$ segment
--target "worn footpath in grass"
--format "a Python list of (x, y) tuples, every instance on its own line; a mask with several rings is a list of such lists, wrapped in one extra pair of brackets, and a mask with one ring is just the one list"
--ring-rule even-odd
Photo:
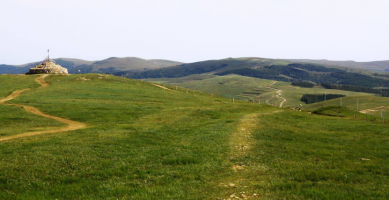
[[(1, 115), (0, 116), (0, 138), (4, 136), (9, 136), (31, 131), (44, 130), (54, 127), (62, 126), (63, 124), (54, 120), (50, 119), (43, 118), (32, 114), (27, 113), (23, 108), (16, 107), (16, 106), (0, 104)], [(40, 86), (34, 80), (40, 76), (13, 75), (0, 75), (0, 99), (8, 96), (14, 91), (28, 88), (32, 91)]]
[(6, 97), (6, 96), (10, 95), (13, 91), (18, 90), (29, 88), (36, 88), (40, 86), (34, 80), (38, 77), (36, 76), (16, 75), (0, 75), (0, 98)]
[(8, 136), (15, 135), (27, 132), (42, 130), (46, 130), (51, 129), (57, 127), (64, 126), (64, 124), (54, 120), (41, 117), (28, 113), (22, 108), (15, 106), (0, 104), (0, 109), (2, 113), (0, 116), (0, 139), (4, 136)]

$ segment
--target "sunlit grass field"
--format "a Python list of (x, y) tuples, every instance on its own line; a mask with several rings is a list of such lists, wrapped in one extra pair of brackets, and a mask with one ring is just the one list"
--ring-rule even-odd
[[(240, 197), (267, 199), (381, 199), (389, 198), (388, 180), (389, 128), (381, 123), (356, 119), (316, 115), (269, 106), (237, 101), (197, 91), (187, 93), (187, 89), (166, 86), (174, 91), (162, 89), (144, 81), (125, 79), (108, 75), (88, 74), (89, 75), (50, 76), (45, 79), (51, 86), (41, 88), (31, 81), (31, 87), (35, 87), (10, 102), (37, 107), (44, 113), (86, 123), (89, 127), (75, 131), (34, 136), (0, 142), (0, 199), (224, 199)], [(37, 127), (46, 125), (44, 119), (18, 111), (16, 116), (1, 112), (0, 117), (8, 116), (8, 124), (19, 123)], [(2, 131), (6, 134), (18, 134), (20, 130), (10, 128)], [(27, 78), (33, 80), (38, 76), (31, 76)]]
[[(384, 97), (376, 96), (370, 95), (372, 96), (357, 96), (343, 97), (342, 100), (339, 98), (330, 100), (325, 102), (321, 102), (307, 105), (305, 109), (308, 110), (314, 110), (323, 106), (338, 106), (341, 104), (348, 109), (357, 111), (357, 109), (360, 111), (368, 109), (373, 109), (370, 111), (366, 112), (366, 114), (372, 115), (376, 117), (381, 117), (381, 111), (382, 109), (382, 114), (385, 119), (389, 119), (389, 97)], [(381, 108), (378, 107), (383, 107)]]
[[(5, 136), (9, 136), (31, 131), (44, 130), (48, 127), (62, 126), (62, 123), (49, 119), (39, 117), (31, 114), (27, 114), (24, 109), (14, 106), (4, 105), (0, 104), (0, 109), (1, 113), (0, 118), (0, 137)], [(35, 82), (36, 76), (14, 75), (0, 75), (0, 99), (9, 95), (14, 91), (28, 88), (33, 89), (40, 86)]]
[(5, 97), (12, 93), (13, 91), (18, 90), (29, 88), (36, 88), (40, 85), (35, 82), (36, 76), (15, 75), (0, 75), (1, 84), (0, 85), (0, 97)]
[(264, 79), (260, 79), (248, 77), (237, 75), (217, 76), (211, 75), (193, 75), (185, 77), (166, 79), (163, 78), (159, 79), (148, 79), (148, 81), (163, 83), (165, 84), (187, 88), (202, 91), (208, 93), (212, 93), (216, 95), (221, 96), (228, 98), (233, 98), (242, 100), (246, 100), (253, 99), (260, 94), (269, 92), (272, 90), (264, 87), (274, 81)]
[(299, 105), (300, 104), (304, 104), (306, 103), (300, 101), (301, 97), (305, 94), (337, 94), (342, 94), (348, 96), (365, 96), (370, 97), (374, 94), (355, 92), (341, 90), (325, 89), (321, 87), (316, 86), (312, 88), (307, 88), (295, 86), (291, 85), (291, 83), (285, 82), (277, 82), (272, 86), (278, 89), (282, 90), (282, 97), (286, 98), (287, 102), (284, 103), (284, 107), (295, 107)]
[[(228, 98), (233, 98), (248, 101), (253, 101), (257, 103), (261, 103), (279, 106), (283, 99), (276, 97), (277, 93), (277, 89), (282, 91), (280, 96), (287, 100), (283, 105), (283, 107), (296, 107), (300, 104), (306, 104), (299, 99), (305, 94), (343, 94), (347, 96), (373, 96), (372, 94), (346, 91), (342, 90), (333, 90), (327, 89), (317, 86), (313, 88), (307, 88), (294, 86), (289, 82), (278, 81), (272, 85), (273, 80), (262, 79), (236, 75), (217, 76), (201, 74), (201, 75), (195, 75), (178, 78), (149, 79), (149, 81), (156, 82), (198, 90), (214, 94)], [(275, 88), (270, 90), (268, 87)]]

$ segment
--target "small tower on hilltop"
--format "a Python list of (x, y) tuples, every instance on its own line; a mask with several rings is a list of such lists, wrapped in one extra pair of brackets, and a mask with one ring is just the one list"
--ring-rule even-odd
[(29, 72), (25, 73), (28, 74), (68, 74), (68, 70), (59, 65), (55, 63), (55, 61), (49, 58), (49, 49), (47, 58), (44, 59), (41, 64), (35, 66), (34, 68), (30, 68)]

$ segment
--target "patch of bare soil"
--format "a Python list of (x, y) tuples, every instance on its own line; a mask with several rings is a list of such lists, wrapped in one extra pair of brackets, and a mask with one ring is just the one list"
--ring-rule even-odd
[[(29, 113), (30, 113), (43, 117), (53, 119), (59, 121), (68, 125), (67, 127), (42, 131), (29, 132), (16, 135), (12, 136), (4, 137), (0, 138), (0, 141), (10, 140), (11, 139), (20, 138), (37, 135), (41, 134), (54, 133), (64, 132), (76, 130), (85, 128), (88, 126), (87, 125), (83, 123), (70, 120), (54, 116), (43, 113), (41, 111), (34, 107), (17, 104), (8, 104), (4, 103), (6, 102), (17, 97), (23, 92), (30, 89), (22, 89), (24, 90), (19, 90), (15, 91), (10, 95), (9, 96), (2, 99), (0, 99), (0, 104), (12, 105), (17, 106), (23, 108)], [(50, 85), (44, 81), (45, 80), (43, 79), (49, 75), (44, 75), (34, 80), (42, 86), (40, 87), (45, 87)]]

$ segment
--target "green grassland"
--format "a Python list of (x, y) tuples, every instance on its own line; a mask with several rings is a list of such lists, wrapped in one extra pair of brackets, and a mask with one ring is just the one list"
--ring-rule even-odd
[(300, 104), (304, 104), (306, 103), (300, 101), (301, 97), (305, 94), (326, 94), (324, 93), (331, 94), (343, 94), (347, 96), (366, 96), (366, 98), (373, 96), (373, 94), (356, 92), (347, 91), (341, 90), (325, 89), (321, 87), (316, 86), (312, 88), (307, 88), (290, 85), (292, 84), (287, 82), (280, 82), (282, 81), (275, 83), (272, 87), (282, 90), (282, 95), (280, 95), (288, 100), (284, 103), (284, 107), (295, 107), (299, 105)]
[[(288, 113), (279, 113), (272, 115), (260, 117), (260, 125), (255, 133), (256, 147), (251, 154), (252, 158), (247, 160), (254, 160), (262, 165), (262, 170), (254, 171), (256, 175), (251, 174), (246, 176), (252, 180), (251, 184), (257, 184), (262, 191), (267, 191), (271, 194), (269, 198), (282, 197), (288, 199), (388, 199), (389, 192), (386, 188), (389, 168), (387, 156), (389, 152), (387, 134), (389, 133), (387, 127), (378, 123), (367, 122), (359, 120), (334, 118), (289, 111)], [(361, 158), (371, 159), (365, 161)]]
[[(381, 116), (381, 109), (383, 110), (383, 117), (387, 119), (389, 119), (389, 99), (388, 97), (384, 97), (369, 95), (371, 96), (351, 96), (347, 97), (347, 96), (342, 98), (342, 106), (352, 110), (357, 110), (357, 100), (358, 102), (358, 109), (359, 111), (368, 109), (372, 109), (373, 110), (366, 113), (367, 114), (379, 117)], [(305, 106), (305, 109), (311, 111), (319, 108), (323, 106), (339, 106), (341, 102), (340, 98), (336, 99), (333, 99), (325, 102), (321, 102)], [(378, 107), (384, 106), (384, 108), (380, 108)], [(373, 109), (376, 108), (378, 109)]]
[[(201, 75), (195, 75), (178, 78), (145, 79), (154, 82), (168, 84), (174, 86), (176, 85), (180, 87), (188, 88), (214, 94), (228, 98), (232, 98), (252, 101), (279, 106), (283, 100), (276, 97), (277, 93), (277, 90), (282, 90), (281, 96), (287, 100), (283, 105), (283, 107), (295, 107), (301, 104), (306, 104), (300, 100), (303, 94), (325, 94), (323, 93), (331, 94), (343, 94), (347, 96), (355, 96), (359, 95), (372, 96), (372, 94), (346, 91), (325, 89), (321, 87), (307, 88), (294, 86), (290, 84), (292, 83), (279, 81), (274, 84), (269, 86), (273, 81), (271, 80), (255, 78), (237, 75), (216, 76), (203, 74)], [(274, 88), (274, 89), (267, 88), (269, 87)]]
[(0, 85), (0, 97), (5, 97), (11, 94), (13, 91), (18, 90), (29, 88), (36, 88), (40, 85), (35, 82), (36, 77), (34, 76), (14, 75), (0, 75), (1, 84)]
[(0, 116), (0, 138), (4, 136), (8, 136), (15, 135), (27, 132), (40, 131), (51, 129), (50, 128), (63, 126), (64, 124), (54, 120), (40, 117), (35, 115), (26, 113), (24, 109), (16, 106), (12, 106), (0, 104), (0, 109), (2, 113)]
[[(45, 79), (51, 86), (29, 90), (10, 102), (37, 107), (44, 113), (86, 123), (88, 128), (69, 132), (34, 136), (0, 142), (0, 199), (226, 199), (236, 196), (264, 199), (389, 199), (388, 179), (389, 129), (381, 123), (356, 119), (316, 115), (241, 101), (233, 103), (229, 99), (197, 91), (187, 93), (187, 89), (169, 86), (173, 91), (161, 89), (148, 82), (126, 79), (109, 75), (89, 74), (88, 75), (50, 76)], [(252, 84), (269, 84), (269, 80), (260, 80)], [(43, 121), (37, 120), (35, 125), (44, 125)], [(22, 118), (29, 113), (18, 113)], [(233, 95), (240, 91), (230, 90)], [(31, 75), (31, 81), (37, 77)], [(244, 136), (240, 131), (246, 131)]]
[[(1, 115), (0, 116), (0, 136), (9, 136), (31, 131), (44, 130), (48, 127), (60, 126), (63, 124), (53, 120), (39, 117), (31, 114), (27, 114), (24, 109), (14, 106), (0, 104)], [(1, 75), (0, 78), (1, 82), (0, 87), (0, 98), (10, 95), (13, 91), (22, 89), (29, 88), (33, 89), (39, 86), (34, 80), (38, 77), (34, 76), (16, 75)]]
[(260, 79), (248, 77), (237, 75), (217, 76), (211, 75), (192, 75), (192, 76), (170, 79), (145, 79), (149, 81), (162, 83), (172, 85), (172, 86), (176, 85), (180, 87), (188, 88), (193, 90), (197, 90), (216, 95), (221, 96), (228, 98), (233, 98), (242, 100), (246, 100), (254, 97), (262, 93), (270, 92), (271, 90), (264, 87), (274, 81), (264, 79)]

